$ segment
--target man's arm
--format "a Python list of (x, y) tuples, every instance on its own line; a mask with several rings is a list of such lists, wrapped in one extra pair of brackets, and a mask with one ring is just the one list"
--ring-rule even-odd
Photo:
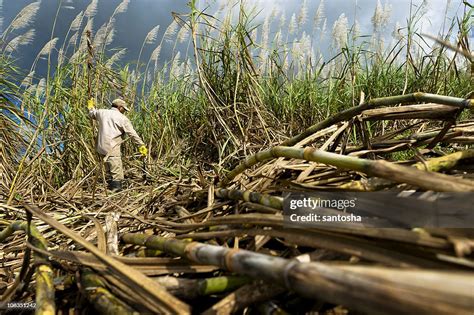
[(134, 129), (130, 121), (127, 117), (124, 117), (123, 126), (124, 133), (128, 135), (138, 147), (139, 145), (140, 147), (145, 145), (144, 143), (137, 133)]

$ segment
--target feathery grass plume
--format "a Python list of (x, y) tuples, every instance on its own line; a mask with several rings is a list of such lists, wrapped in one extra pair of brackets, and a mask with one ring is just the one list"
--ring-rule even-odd
[(111, 44), (113, 41), (115, 37), (115, 18), (111, 18), (107, 24), (106, 30), (104, 47), (105, 47)]
[(78, 32), (74, 33), (70, 38), (68, 44), (73, 45), (75, 45), (78, 38)]
[(279, 12), (280, 11), (278, 7), (275, 6), (275, 8), (274, 6), (270, 14), (270, 20), (272, 20), (276, 17), (278, 16)]
[(46, 86), (46, 80), (45, 78), (41, 78), (36, 88), (36, 97), (40, 97), (44, 94)]
[(289, 69), (289, 54), (285, 54), (285, 57), (283, 62), (282, 67), (283, 72), (287, 73)]
[(323, 39), (326, 33), (327, 27), (327, 18), (324, 18), (323, 24), (321, 28), (320, 36), (320, 40), (324, 40)]
[(194, 72), (191, 60), (189, 59), (191, 58), (187, 58), (185, 63), (184, 64), (183, 71), (183, 75), (186, 77), (192, 77), (194, 74)]
[(120, 61), (126, 53), (128, 49), (124, 48), (123, 48), (113, 54), (107, 61), (105, 65), (107, 68), (111, 68), (114, 64)]
[[(135, 72), (139, 72), (141, 58), (143, 51), (144, 48), (146, 44), (152, 44), (156, 41), (160, 25), (157, 25), (150, 30), (145, 37), (145, 38), (141, 46), (139, 53), (135, 70)], [(149, 63), (148, 63), (145, 70), (145, 75), (148, 68)], [(155, 60), (155, 64), (157, 63)]]
[(85, 49), (81, 49), (81, 47), (79, 47), (73, 54), (69, 59), (69, 62), (73, 63), (80, 62), (80, 57), (84, 56), (85, 52)]
[(299, 28), (301, 28), (307, 21), (308, 17), (308, 13), (307, 0), (303, 0), (303, 2), (299, 13), (297, 19), (297, 23)]
[(84, 14), (86, 17), (90, 18), (94, 17), (97, 13), (98, 0), (92, 0), (90, 4), (87, 7)]
[(371, 19), (372, 25), (373, 25), (374, 33), (377, 33), (383, 30), (389, 20), (391, 12), (391, 6), (387, 1), (383, 7), (380, 1), (381, 0), (377, 0), (376, 6), (374, 12), (374, 13)]
[(85, 26), (83, 31), (83, 35), (85, 35), (88, 30), (92, 32), (94, 23), (94, 18), (88, 18), (87, 24)]
[(176, 33), (178, 26), (178, 24), (174, 19), (169, 26), (167, 28), (163, 36), (164, 40), (168, 42), (172, 42), (172, 37), (176, 35)]
[(286, 25), (286, 16), (285, 12), (282, 12), (281, 16), (280, 14), (279, 27), (280, 29), (288, 27)]
[(157, 25), (149, 31), (145, 38), (145, 44), (152, 44), (157, 40), (157, 36), (159, 31), (160, 25)]
[(359, 37), (361, 33), (360, 29), (360, 25), (358, 21), (359, 20), (355, 20), (352, 31), (352, 36), (354, 40)]
[(35, 71), (31, 71), (22, 81), (20, 85), (26, 88), (30, 86), (31, 86)]
[(260, 61), (259, 68), (259, 73), (262, 75), (266, 73), (266, 71), (268, 63), (268, 58), (269, 52), (267, 48), (268, 47), (261, 47), (260, 52), (258, 57)]
[(383, 7), (380, 1), (381, 0), (377, 0), (376, 9), (375, 7), (374, 13), (371, 20), (373, 27), (374, 33), (371, 39), (371, 48), (380, 53), (383, 51), (384, 44), (384, 40), (382, 34), (385, 29), (390, 17), (391, 7), (387, 1)]
[(88, 18), (88, 20), (82, 32), (82, 35), (79, 40), (80, 40), (79, 46), (78, 48), (81, 52), (85, 52), (87, 49), (87, 44), (86, 35), (87, 31), (92, 31), (93, 30), (94, 18)]
[(399, 22), (397, 21), (395, 24), (394, 29), (391, 35), (392, 35), (395, 40), (401, 40), (403, 39), (402, 28)]
[(130, 0), (123, 0), (117, 7), (115, 11), (115, 14), (119, 14), (124, 13), (128, 10), (128, 5), (129, 7)]
[(157, 46), (153, 51), (151, 55), (151, 61), (156, 61), (154, 62), (158, 61), (160, 55), (161, 49), (161, 44)]
[(335, 48), (342, 48), (346, 45), (347, 41), (348, 29), (348, 20), (344, 13), (342, 13), (335, 22), (333, 26), (332, 32), (333, 40), (333, 44)]
[(310, 53), (309, 55), (310, 61), (308, 65), (309, 65), (309, 70), (311, 70), (311, 67), (317, 68), (320, 62), (320, 60), (316, 55), (315, 49), (314, 49), (312, 45), (310, 48)]
[(153, 83), (152, 79), (153, 81), (153, 74), (151, 69), (148, 70), (147, 69), (144, 77), (144, 81), (146, 86), (149, 86)]
[(33, 42), (35, 35), (35, 29), (31, 29), (26, 32), (14, 38), (5, 45), (4, 51), (10, 53), (18, 49), (20, 46), (27, 45)]
[(314, 29), (316, 30), (320, 29), (321, 24), (325, 18), (325, 13), (324, 0), (320, 0), (320, 2), (316, 11), (314, 18)]
[(289, 30), (289, 34), (292, 35), (296, 32), (297, 26), (297, 22), (295, 13), (294, 12), (290, 20), (289, 27), (288, 25)]
[(188, 39), (189, 35), (189, 31), (188, 27), (185, 26), (187, 25), (183, 25), (177, 35), (178, 41), (179, 43), (183, 43)]
[(102, 46), (104, 48), (112, 43), (115, 35), (115, 19), (111, 18), (108, 22), (104, 23), (98, 30), (94, 38), (93, 45), (95, 47), (98, 49)]
[(311, 38), (304, 30), (300, 40), (302, 52), (306, 54), (310, 52), (312, 50), (311, 43)]
[(180, 52), (178, 51), (174, 57), (171, 64), (170, 72), (170, 76), (177, 78), (180, 78), (181, 74), (180, 61)]
[(373, 26), (374, 32), (378, 32), (380, 25), (383, 19), (383, 9), (380, 0), (377, 0), (374, 12), (372, 17), (371, 20)]
[(73, 20), (70, 25), (70, 31), (73, 32), (79, 30), (79, 29), (81, 26), (84, 15), (83, 11), (80, 11)]
[(264, 20), (263, 26), (262, 26), (261, 45), (262, 49), (266, 49), (268, 47), (270, 28), (270, 17), (271, 16), (267, 15)]
[(138, 79), (138, 75), (136, 71), (134, 70), (132, 70), (129, 75), (127, 83), (130, 85), (128, 86), (134, 86)]
[(283, 44), (282, 31), (280, 30), (282, 29), (278, 30), (274, 37), (273, 41), (276, 46), (277, 47), (281, 47)]
[(87, 30), (92, 30), (93, 22), (93, 18), (90, 18), (87, 23), (83, 31), (82, 36), (79, 40), (80, 40), (79, 45), (73, 55), (71, 57), (69, 61), (74, 62), (78, 61), (79, 57), (85, 54), (87, 50), (87, 42), (86, 37), (85, 35)]
[(258, 36), (258, 28), (256, 27), (254, 28), (253, 29), (250, 34), (250, 38), (254, 44), (255, 43), (256, 43)]
[(298, 61), (300, 57), (301, 51), (300, 46), (301, 46), (299, 41), (295, 40), (296, 41), (293, 41), (291, 50), (292, 60), (294, 61)]
[[(392, 8), (392, 4), (388, 3), (388, 1), (386, 1), (384, 7), (384, 21), (385, 23), (383, 24), (387, 24), (389, 22), (391, 14)], [(387, 25), (384, 25), (384, 29), (385, 27)]]
[(107, 31), (107, 25), (108, 23), (106, 22), (98, 29), (94, 37), (93, 44), (94, 47), (98, 48), (104, 44)]
[(298, 74), (301, 75), (303, 74), (302, 70), (304, 70), (303, 68), (307, 63), (307, 59), (308, 55), (312, 49), (311, 46), (311, 40), (309, 36), (307, 35), (305, 31), (304, 30), (301, 36), (301, 37), (298, 41), (294, 41), (292, 47), (292, 52), (293, 60), (295, 61), (298, 68)]
[(24, 28), (28, 26), (32, 23), (33, 23), (40, 6), (41, 2), (42, 1), (37, 1), (26, 6), (21, 10), (10, 24), (10, 25), (7, 29), (11, 31), (12, 31)]
[(62, 48), (60, 48), (58, 52), (58, 62), (57, 66), (59, 67), (63, 64), (64, 58), (64, 49)]
[(58, 38), (53, 38), (45, 44), (38, 54), (38, 56), (42, 56), (50, 54), (51, 52), (55, 47), (58, 40)]
[(26, 88), (25, 93), (27, 95), (33, 95), (35, 93), (37, 86), (37, 84), (31, 84)]

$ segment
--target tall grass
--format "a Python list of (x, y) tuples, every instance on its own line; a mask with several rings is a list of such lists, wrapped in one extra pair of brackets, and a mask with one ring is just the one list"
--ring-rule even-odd
[[(90, 180), (99, 170), (93, 143), (95, 131), (88, 118), (85, 104), (89, 96), (89, 81), (93, 97), (101, 107), (108, 107), (111, 99), (121, 96), (135, 105), (129, 117), (149, 147), (152, 171), (172, 170), (192, 162), (220, 168), (229, 166), (239, 157), (271, 144), (275, 144), (334, 113), (358, 103), (361, 93), (370, 98), (421, 91), (465, 97), (472, 89), (472, 61), (439, 45), (428, 46), (418, 30), (422, 11), (414, 7), (406, 26), (397, 26), (391, 45), (381, 45), (381, 26), (388, 18), (388, 10), (378, 5), (372, 18), (374, 33), (371, 38), (361, 37), (357, 24), (349, 25), (346, 16), (341, 16), (333, 27), (327, 26), (323, 0), (314, 13), (309, 12), (305, 0), (299, 11), (289, 19), (289, 28), (282, 17), (279, 28), (268, 18), (261, 24), (256, 23), (259, 13), (256, 8), (247, 8), (244, 2), (237, 2), (214, 14), (203, 12), (191, 1), (189, 14), (177, 15), (147, 61), (143, 47), (155, 43), (158, 25), (145, 36), (136, 64), (122, 65), (119, 61), (126, 51), (112, 47), (115, 29), (114, 16), (126, 12), (129, 1), (122, 1), (106, 24), (93, 33), (96, 43), (92, 68), (87, 67), (88, 58), (84, 32), (92, 27), (98, 1), (94, 0), (73, 21), (62, 43), (52, 36), (50, 41), (37, 56), (48, 55), (49, 76), (43, 79), (34, 77), (36, 63), (25, 75), (25, 79), (15, 79), (18, 86), (4, 85), (4, 92), (15, 93), (22, 101), (21, 108), (35, 118), (36, 131), (33, 138), (25, 140), (26, 132), (9, 121), (2, 130), (1, 151), (24, 157), (21, 165), (11, 159), (7, 164), (15, 166), (16, 181), (9, 177), (2, 180), (12, 194), (15, 186), (31, 185), (31, 191), (55, 189), (67, 184)], [(469, 51), (468, 40), (470, 8), (466, 5), (464, 17), (457, 22), (453, 22), (440, 37)], [(19, 26), (10, 24), (2, 36), (3, 42), (0, 63), (0, 71), (12, 73), (12, 56), (19, 45), (28, 45), (27, 39), (12, 46), (9, 31)], [(335, 40), (331, 57), (324, 60), (317, 41), (329, 37), (328, 28)], [(124, 155), (127, 165), (137, 163), (132, 157), (137, 150), (126, 142)], [(159, 57), (164, 46), (173, 50), (173, 57), (167, 63)], [(13, 150), (19, 141), (30, 143), (21, 153)], [(312, 34), (302, 33), (303, 26), (312, 23)], [(4, 99), (1, 104), (2, 112), (11, 107)], [(50, 60), (56, 50), (59, 61)], [(2, 122), (8, 119), (2, 114)]]

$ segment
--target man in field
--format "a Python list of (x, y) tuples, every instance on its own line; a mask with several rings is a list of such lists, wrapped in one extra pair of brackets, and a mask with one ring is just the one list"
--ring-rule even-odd
[(132, 139), (135, 144), (139, 146), (139, 151), (145, 158), (147, 155), (147, 149), (142, 140), (134, 129), (129, 119), (123, 114), (127, 111), (129, 111), (126, 102), (121, 99), (115, 99), (112, 103), (112, 109), (96, 109), (94, 105), (94, 100), (90, 99), (87, 104), (89, 111), (89, 116), (97, 121), (99, 131), (97, 141), (97, 151), (104, 159), (106, 170), (106, 177), (108, 184), (108, 188), (114, 192), (122, 190), (122, 181), (124, 178), (121, 156), (120, 146), (123, 141), (122, 139), (126, 134)]

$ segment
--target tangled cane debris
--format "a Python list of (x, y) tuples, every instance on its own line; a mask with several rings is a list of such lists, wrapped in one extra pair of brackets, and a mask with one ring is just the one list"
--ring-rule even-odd
[[(473, 192), (474, 120), (459, 120), (463, 112), (474, 108), (474, 100), (420, 93), (370, 100), (314, 125), (299, 135), (249, 156), (227, 173), (219, 174), (220, 181), (215, 184), (215, 174), (201, 171), (179, 179), (149, 174), (146, 186), (134, 181), (127, 190), (111, 195), (104, 191), (90, 192), (92, 176), (79, 183), (69, 182), (58, 190), (44, 186), (45, 194), (36, 199), (26, 185), (15, 190), (23, 199), (9, 195), (13, 175), (1, 176), (0, 249), (2, 264), (0, 271), (1, 306), (4, 310), (9, 302), (35, 302), (38, 315), (75, 310), (108, 314), (160, 313), (231, 314), (246, 309), (270, 314), (270, 310), (293, 313), (317, 312), (321, 314), (342, 314), (353, 311), (377, 314), (472, 314), (474, 282), (474, 230), (430, 227), (369, 228), (363, 224), (323, 227), (285, 225), (283, 210), (287, 193), (388, 191), (396, 193), (427, 192)], [(417, 205), (412, 203), (410, 210), (416, 213)], [(14, 169), (10, 164), (4, 170)]]

